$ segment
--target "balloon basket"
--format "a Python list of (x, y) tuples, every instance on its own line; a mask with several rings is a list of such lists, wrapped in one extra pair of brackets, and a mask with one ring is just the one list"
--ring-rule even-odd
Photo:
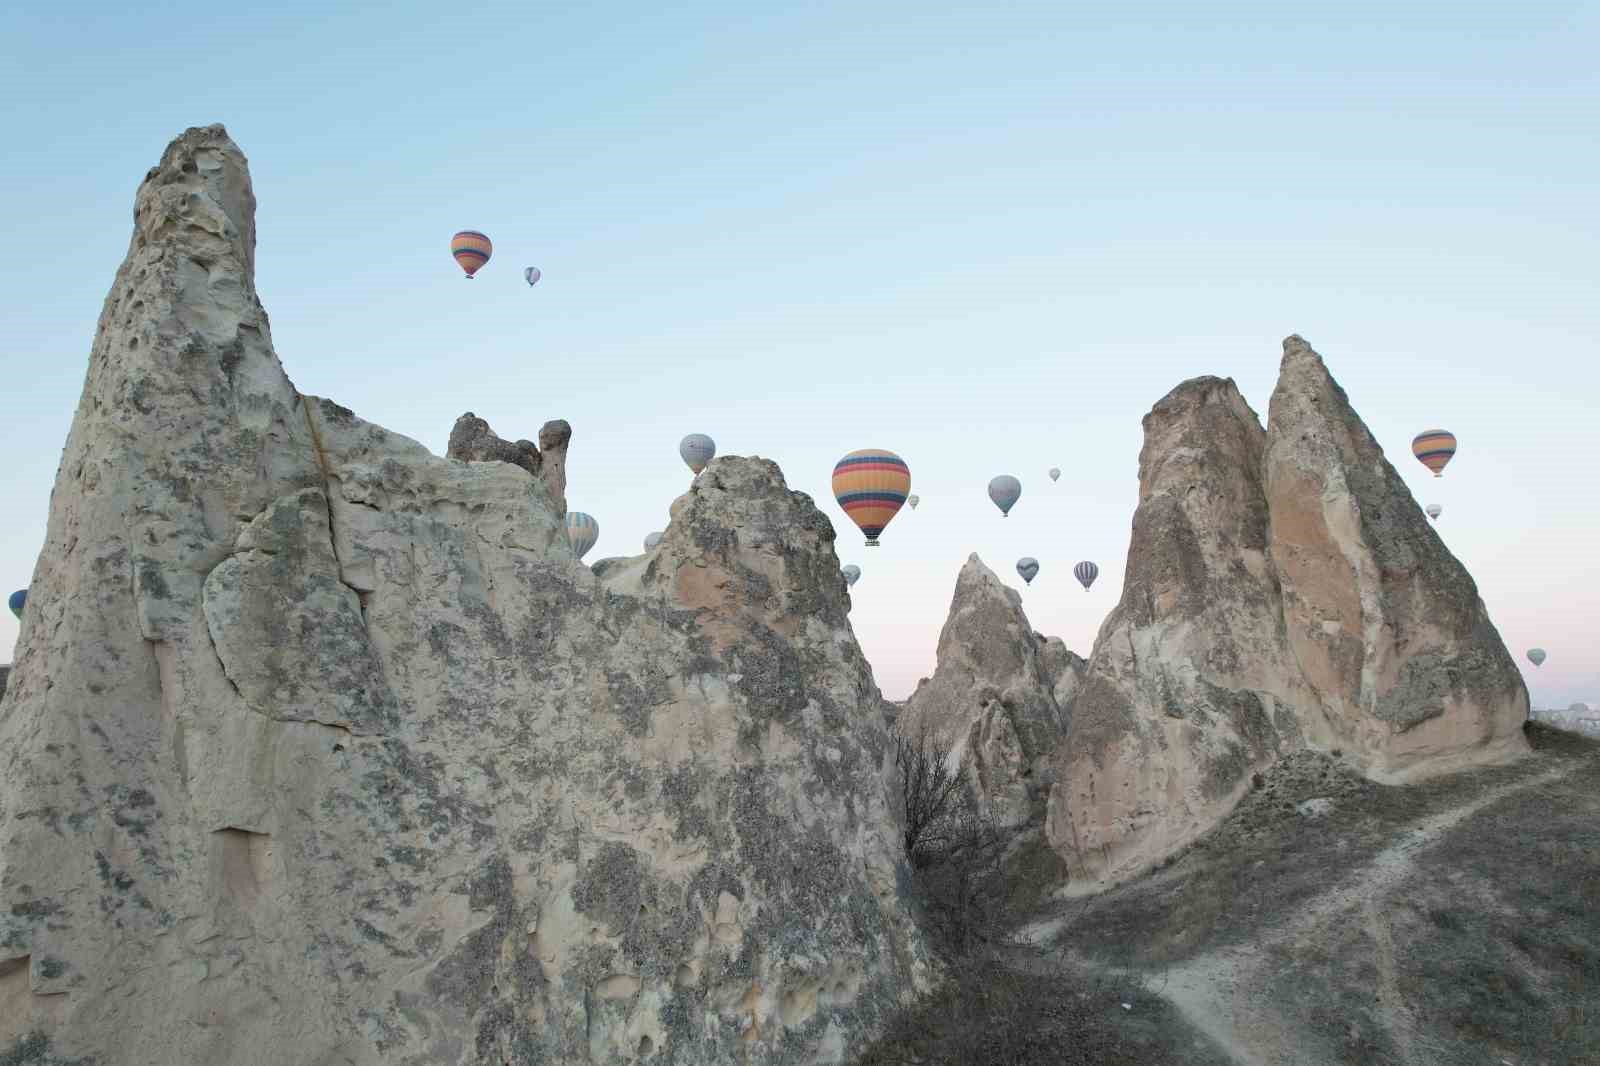
[(875, 538), (868, 538), (865, 542), (865, 547), (874, 547), (879, 546), (879, 541)]

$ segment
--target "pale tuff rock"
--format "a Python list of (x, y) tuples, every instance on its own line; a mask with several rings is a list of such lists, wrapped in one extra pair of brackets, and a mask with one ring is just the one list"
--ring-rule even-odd
[(1527, 751), (1521, 730), (1530, 706), (1522, 676), (1489, 617), (1470, 574), (1446, 547), (1316, 352), (1297, 335), (1285, 340), (1279, 381), (1271, 399), (1264, 481), (1271, 510), (1271, 551), (1282, 586), (1287, 636), (1308, 679), (1322, 697), (1333, 737), (1371, 777), (1393, 782), (1467, 763), (1505, 758)]
[(1066, 649), (1062, 641), (1034, 633), (1022, 609), (1020, 594), (1006, 586), (974, 553), (960, 571), (948, 616), (939, 641), (935, 675), (921, 682), (898, 717), (897, 729), (916, 739), (924, 731), (953, 747), (952, 757), (961, 759), (971, 775), (981, 805), (1003, 826), (1017, 828), (1042, 813), (1041, 774), (1067, 727), (1056, 693), (1073, 691), (1083, 661)]
[(560, 489), (543, 479), (568, 432), (552, 433), (538, 478), (506, 462), (452, 461), (293, 388), (279, 366), (251, 280), (253, 198), (243, 157), (219, 125), (185, 132), (139, 189), (135, 238), (103, 312), (80, 405), (65, 450), (0, 732), (0, 1060), (116, 1065), (170, 1062), (249, 1066), (289, 1062), (397, 1066), (580, 1062), (839, 1062), (909, 994), (927, 985), (928, 958), (895, 891), (900, 865), (881, 778), (888, 753), (880, 696), (845, 620), (846, 597), (828, 522), (762, 460), (719, 458), (684, 499), (651, 561), (603, 584), (574, 558), (562, 530)]
[(1047, 829), (1052, 843), (1068, 863), (1078, 891), (1092, 890), (1155, 863), (1218, 822), (1248, 786), (1250, 775), (1301, 739), (1300, 713), (1315, 707), (1281, 632), (1281, 610), (1267, 552), (1268, 515), (1260, 478), (1265, 433), (1232, 381), (1205, 376), (1183, 383), (1161, 400), (1144, 419), (1145, 442), (1140, 457), (1140, 490), (1121, 601), (1103, 623), (1086, 669), (1068, 704), (1072, 729), (1057, 754)]
[(485, 420), (468, 411), (458, 418), (449, 435), (447, 457), (465, 461), (501, 461), (522, 468), (544, 484), (558, 515), (565, 515), (566, 459), (572, 431), (566, 420), (551, 420), (540, 429), (538, 445), (527, 439), (509, 442), (499, 437)]

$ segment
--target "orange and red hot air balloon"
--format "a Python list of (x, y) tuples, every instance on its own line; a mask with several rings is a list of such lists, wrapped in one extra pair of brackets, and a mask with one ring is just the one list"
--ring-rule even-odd
[(472, 230), (458, 231), (453, 237), (450, 246), (452, 256), (464, 271), (468, 280), (472, 279), (476, 271), (486, 264), (492, 255), (493, 246), (486, 234)]
[(906, 502), (911, 483), (908, 465), (897, 454), (881, 449), (864, 449), (851, 452), (836, 463), (832, 478), (832, 488), (839, 505), (866, 536), (866, 546), (878, 546), (881, 533)]
[(1457, 438), (1450, 432), (1440, 429), (1430, 429), (1414, 437), (1412, 448), (1415, 457), (1427, 467), (1437, 477), (1441, 477), (1443, 469), (1457, 451)]

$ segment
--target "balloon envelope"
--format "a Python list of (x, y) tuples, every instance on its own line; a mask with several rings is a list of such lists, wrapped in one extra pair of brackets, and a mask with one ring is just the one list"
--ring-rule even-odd
[(853, 564), (843, 566), (841, 571), (848, 585), (853, 586), (861, 576), (861, 571), (860, 567)]
[(907, 500), (911, 483), (908, 465), (895, 453), (882, 449), (861, 449), (848, 454), (837, 462), (832, 475), (832, 487), (837, 503), (865, 534), (867, 546), (877, 546), (879, 536)]
[(648, 534), (644, 539), (644, 547), (647, 551), (652, 550), (660, 543), (663, 538), (664, 533), (659, 531)]
[(699, 474), (716, 454), (716, 445), (712, 438), (704, 434), (692, 433), (683, 438), (679, 446), (680, 456), (695, 475)]
[(1052, 481), (1058, 481), (1061, 474), (1060, 468), (1056, 467), (1052, 467), (1048, 473)]
[(1540, 648), (1532, 648), (1526, 653), (1529, 660), (1533, 662), (1536, 666), (1540, 666), (1546, 658), (1546, 652)]
[(581, 559), (597, 542), (599, 531), (598, 522), (589, 515), (581, 512), (569, 511), (566, 517), (566, 531), (569, 542), (575, 554)]
[(1096, 564), (1091, 561), (1080, 561), (1073, 569), (1074, 576), (1078, 579), (1087, 591), (1098, 575), (1099, 570)]
[(1412, 448), (1415, 457), (1438, 477), (1457, 450), (1457, 439), (1452, 433), (1441, 429), (1430, 429), (1414, 437)]
[(478, 231), (464, 230), (456, 233), (452, 238), (450, 247), (452, 255), (470, 280), (492, 256), (492, 243), (486, 235)]
[(1016, 564), (1017, 571), (1024, 579), (1029, 585), (1039, 571), (1040, 566), (1037, 560), (1031, 557), (1022, 557)]
[(23, 589), (12, 593), (8, 599), (8, 607), (17, 618), (21, 620), (27, 597), (27, 590)]
[(530, 287), (536, 284), (542, 276), (541, 271), (536, 267), (529, 266), (525, 269), (524, 273), (525, 279)]
[(915, 494), (907, 496), (907, 502), (912, 509), (915, 510), (920, 502), (920, 497)]
[(1442, 506), (1436, 503), (1427, 505), (1424, 512), (1432, 519), (1437, 519), (1442, 513)]
[(992, 479), (988, 486), (988, 495), (1005, 517), (1021, 496), (1021, 483), (1016, 477), (1009, 475), (1000, 475)]

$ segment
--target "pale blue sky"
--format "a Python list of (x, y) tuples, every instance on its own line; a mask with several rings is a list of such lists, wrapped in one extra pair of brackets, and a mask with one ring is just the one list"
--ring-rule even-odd
[[(1284, 334), (1300, 332), (1320, 350), (1417, 495), (1446, 507), (1439, 531), (1473, 573), (1540, 706), (1599, 699), (1600, 508), (1585, 457), (1595, 449), (1600, 250), (1600, 7), (1593, 3), (1401, 4), (1358, 1), (1311, 10), (1281, 3), (1006, 4), (596, 5), (463, 4), (287, 5), (34, 8), (0, 14), (0, 92), (10, 103), (0, 181), (12, 254), (0, 264), (6, 423), (0, 586), (28, 583), (99, 310), (129, 237), (133, 192), (168, 140), (188, 126), (222, 121), (250, 158), (259, 208), (258, 283), (280, 355), (296, 384), (442, 452), (453, 418), (470, 408), (512, 438), (560, 416), (574, 424), (569, 499), (602, 527), (592, 559), (635, 552), (688, 482), (676, 441), (691, 430), (712, 434), (722, 452), (768, 456), (835, 521), (842, 560), (862, 565), (852, 622), (886, 694), (898, 698), (929, 671), (957, 569), (971, 550), (1016, 586), (1015, 559), (1034, 554), (1043, 569), (1024, 599), (1034, 625), (1084, 653), (1121, 588), (1144, 412), (1172, 386), (1202, 372), (1234, 377), (1264, 418)], [(910, 463), (921, 509), (903, 511), (872, 551), (831, 500), (828, 474), (840, 454), (862, 446), (892, 447)], [(1462, 451), (1439, 482), (1408, 455), (1412, 434), (1437, 424), (1458, 433)], [(497, 253), (474, 282), (463, 281), (446, 248), (458, 228), (489, 232)], [(1002, 520), (983, 490), (1002, 471), (1022, 478), (1023, 500)], [(1069, 575), (1078, 558), (1098, 560), (1103, 575), (1087, 595)], [(1538, 671), (1521, 656), (1534, 643), (1550, 652)], [(531, 292), (519, 275), (531, 263), (546, 275)], [(0, 650), (16, 636), (9, 613), (0, 622)]]

